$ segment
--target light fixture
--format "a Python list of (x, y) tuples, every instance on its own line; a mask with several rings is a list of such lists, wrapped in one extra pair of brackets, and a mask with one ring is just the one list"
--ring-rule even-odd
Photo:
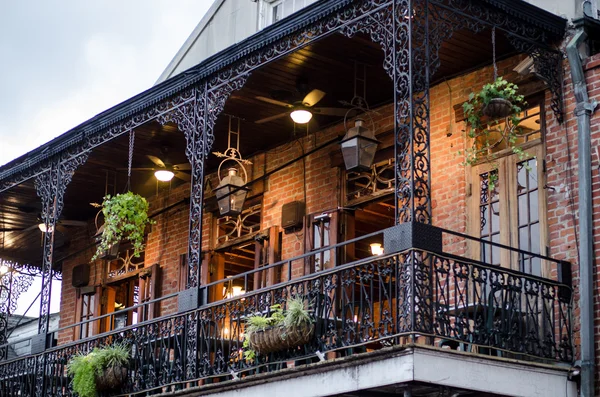
[(372, 166), (377, 148), (379, 142), (374, 137), (373, 131), (365, 127), (363, 119), (357, 118), (355, 121), (355, 126), (347, 130), (346, 134), (341, 142), (342, 153), (347, 171), (362, 171), (369, 170)]
[(222, 179), (215, 191), (221, 216), (233, 216), (241, 213), (248, 190), (249, 189), (241, 187), (245, 185), (245, 181), (236, 173), (238, 172), (236, 168), (229, 168), (227, 176)]
[[(220, 180), (219, 184), (215, 190), (220, 216), (238, 216), (242, 211), (245, 199), (249, 189), (245, 187), (248, 177), (245, 169), (244, 164), (253, 164), (250, 161), (243, 159), (239, 150), (240, 128), (240, 118), (235, 118), (238, 120), (237, 131), (232, 131), (232, 122), (233, 116), (229, 116), (228, 148), (225, 153), (213, 152), (217, 157), (224, 158), (219, 165), (217, 173)], [(225, 162), (234, 162), (239, 165), (239, 169), (243, 174), (243, 178), (239, 176), (237, 168), (229, 168), (226, 176), (221, 179), (221, 170)], [(235, 148), (232, 144), (232, 138), (235, 138)]]
[(0, 276), (4, 275), (5, 274), (10, 270), (8, 266), (6, 265), (1, 265), (0, 268)]
[(157, 180), (163, 182), (169, 182), (174, 177), (174, 173), (170, 170), (166, 169), (160, 169), (154, 172), (154, 174)]
[(228, 281), (225, 287), (223, 287), (223, 295), (224, 299), (227, 299), (242, 295), (246, 292), (245, 291), (242, 286), (236, 285), (234, 285), (231, 276), (227, 276)]
[(383, 248), (381, 244), (379, 243), (371, 243), (370, 246), (371, 252), (373, 256), (379, 256), (383, 254)]
[(38, 224), (38, 226), (39, 230), (44, 233), (49, 232), (47, 231), (52, 232), (53, 230), (53, 228), (51, 226), (49, 229), (47, 228), (45, 223), (43, 222), (42, 222)]
[(311, 119), (312, 117), (312, 113), (306, 109), (300, 108), (301, 109), (296, 109), (291, 112), (290, 116), (295, 123), (300, 124), (304, 124), (308, 123)]

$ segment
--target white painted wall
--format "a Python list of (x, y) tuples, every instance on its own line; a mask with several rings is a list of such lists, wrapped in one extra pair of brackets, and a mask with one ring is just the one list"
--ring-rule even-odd
[(159, 83), (188, 69), (224, 49), (247, 38), (273, 22), (273, 7), (280, 6), (284, 13), (284, 17), (318, 0), (215, 0), (213, 4), (157, 81)]
[[(26, 323), (19, 325), (14, 331), (8, 339), (8, 342), (17, 356), (29, 355), (31, 352), (31, 340), (29, 338), (38, 334), (38, 320), (36, 319), (30, 320)], [(50, 317), (49, 331), (50, 333), (58, 329), (60, 316), (59, 313), (52, 313)], [(13, 344), (16, 340), (17, 342)]]
[[(157, 84), (194, 66), (211, 56), (248, 37), (274, 22), (274, 8), (279, 6), (279, 13), (283, 12), (283, 18), (318, 0), (214, 0), (214, 3), (156, 82)], [(569, 19), (581, 17), (583, 0), (513, 0), (517, 1), (526, 1), (538, 7)], [(600, 0), (589, 0), (595, 3), (597, 9), (600, 4)]]
[[(553, 13), (571, 20), (575, 18), (579, 18), (583, 16), (582, 10), (584, 0), (524, 0), (529, 3)], [(595, 4), (596, 10), (600, 5), (600, 0), (589, 0)]]

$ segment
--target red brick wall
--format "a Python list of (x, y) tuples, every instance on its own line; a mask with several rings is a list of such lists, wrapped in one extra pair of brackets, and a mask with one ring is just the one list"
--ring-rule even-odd
[[(574, 304), (573, 329), (575, 333), (575, 347), (579, 358), (581, 341), (579, 333), (580, 329), (579, 271), (575, 228), (579, 228), (578, 187), (578, 142), (577, 119), (574, 113), (576, 103), (574, 96), (569, 66), (566, 60), (563, 65), (565, 104), (565, 121), (561, 126), (551, 114), (547, 116), (547, 153), (548, 215), (548, 221), (550, 245), (550, 255), (555, 258), (570, 261), (573, 266)], [(591, 143), (593, 214), (593, 225), (595, 256), (600, 255), (600, 185), (600, 161), (597, 150), (600, 144), (600, 112), (595, 112), (591, 119)], [(590, 100), (600, 101), (600, 54), (588, 59), (585, 65), (585, 76)], [(600, 283), (597, 278), (600, 271), (600, 263), (594, 263), (595, 283), (594, 299), (596, 354), (596, 364), (600, 359), (599, 339), (600, 341), (600, 304), (598, 298), (600, 290)], [(596, 394), (600, 393), (600, 368), (596, 366)], [(547, 102), (551, 98), (547, 94)]]

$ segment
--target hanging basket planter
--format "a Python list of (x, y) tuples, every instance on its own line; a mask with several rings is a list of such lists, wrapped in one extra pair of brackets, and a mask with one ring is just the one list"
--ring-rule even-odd
[(502, 98), (494, 98), (489, 100), (489, 102), (483, 109), (483, 114), (491, 119), (495, 119), (504, 118), (508, 116), (512, 113), (512, 104), (509, 100)]
[(253, 332), (250, 338), (250, 345), (258, 354), (267, 354), (273, 352), (285, 350), (307, 344), (311, 339), (314, 333), (314, 323), (307, 323), (297, 326), (288, 327), (284, 326), (275, 326), (259, 331)]
[(112, 366), (104, 369), (100, 374), (96, 374), (95, 377), (96, 387), (97, 391), (101, 391), (116, 390), (120, 389), (125, 383), (127, 379), (128, 371), (125, 366)]

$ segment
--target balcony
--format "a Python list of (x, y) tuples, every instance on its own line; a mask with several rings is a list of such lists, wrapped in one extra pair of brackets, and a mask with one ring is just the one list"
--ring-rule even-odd
[[(566, 366), (573, 361), (571, 318), (571, 288), (568, 280), (559, 282), (484, 263), (446, 252), (441, 243), (452, 237), (453, 245), (490, 244), (512, 252), (516, 257), (537, 256), (560, 274), (568, 268), (568, 263), (510, 248), (427, 225), (407, 223), (239, 275), (239, 281), (247, 287), (250, 279), (278, 274), (282, 282), (221, 301), (206, 304), (185, 312), (159, 318), (49, 349), (41, 353), (0, 363), (0, 395), (7, 396), (46, 395), (70, 395), (69, 378), (66, 373), (67, 362), (76, 353), (90, 351), (93, 347), (122, 342), (131, 348), (128, 382), (121, 394), (154, 394), (222, 389), (234, 384), (239, 388), (258, 380), (288, 380), (295, 376), (339, 370), (354, 365), (365, 370), (371, 366), (398, 359), (417, 361), (425, 359), (451, 370), (451, 360), (498, 362), (497, 366), (515, 370), (532, 366), (560, 372), (566, 381)], [(290, 297), (302, 297), (309, 309), (314, 323), (314, 335), (306, 345), (257, 357), (253, 362), (243, 359), (243, 347), (245, 319), (255, 313), (269, 313), (271, 306), (278, 303), (284, 306)], [(377, 235), (383, 235), (385, 254), (355, 261), (293, 279), (291, 271), (294, 262), (302, 261), (326, 250), (342, 250), (347, 246)], [(202, 287), (201, 296), (213, 288), (220, 290), (229, 280), (221, 280)], [(145, 304), (176, 299), (175, 294)], [(403, 382), (399, 373), (396, 383), (406, 386), (415, 382)], [(425, 392), (436, 385), (421, 386), (416, 389)], [(384, 387), (365, 382), (361, 387)], [(102, 321), (103, 316), (88, 321)]]

